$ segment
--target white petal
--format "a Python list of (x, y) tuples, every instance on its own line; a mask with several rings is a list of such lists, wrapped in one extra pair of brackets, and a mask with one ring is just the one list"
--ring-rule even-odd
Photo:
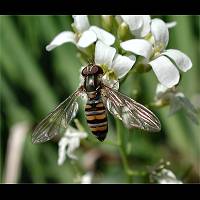
[(174, 95), (170, 90), (170, 89), (159, 83), (157, 84), (156, 93), (156, 98), (154, 99), (159, 100), (163, 100), (167, 102), (171, 100), (172, 96)]
[(103, 64), (108, 66), (110, 69), (112, 62), (112, 61), (116, 52), (116, 49), (112, 47), (106, 45), (100, 41), (99, 40), (96, 44), (95, 51), (95, 63), (98, 64), (103, 65)]
[(177, 22), (175, 21), (170, 22), (166, 23), (166, 24), (169, 30), (170, 27), (171, 28), (175, 27), (177, 24)]
[(167, 169), (162, 169), (160, 173), (159, 172), (159, 177), (156, 179), (158, 179), (158, 183), (163, 184), (182, 184), (182, 183), (179, 179), (178, 181), (174, 173), (171, 171)]
[(86, 138), (88, 135), (87, 133), (82, 131), (78, 131), (79, 133), (79, 138), (82, 139)]
[(66, 151), (67, 156), (72, 159), (77, 159), (77, 156), (75, 156), (74, 152), (80, 145), (80, 139), (76, 137), (74, 137), (70, 139), (69, 142), (68, 147)]
[(143, 23), (142, 27), (137, 30), (135, 30), (135, 35), (139, 37), (145, 37), (150, 31), (150, 25), (151, 19), (149, 15), (142, 15)]
[(158, 82), (156, 89), (156, 96), (162, 95), (162, 94), (166, 92), (168, 88), (163, 85), (159, 83)]
[(82, 33), (87, 30), (88, 30), (90, 26), (89, 21), (87, 15), (74, 15), (72, 16), (74, 19), (74, 24), (77, 30), (81, 33)]
[(115, 42), (115, 37), (110, 33), (96, 26), (91, 26), (89, 30), (91, 30), (95, 32), (97, 36), (98, 40), (102, 41), (104, 44), (105, 42), (105, 44), (110, 46), (111, 45)]
[(133, 60), (129, 58), (126, 56), (124, 56), (117, 54), (114, 59), (114, 60), (112, 64), (112, 68), (115, 73), (115, 75), (119, 78), (121, 78), (127, 74), (134, 64), (136, 60), (136, 58)]
[(96, 35), (93, 31), (87, 30), (88, 31), (84, 31), (81, 36), (77, 44), (79, 47), (85, 48), (87, 47), (96, 41), (97, 39)]
[(121, 15), (121, 17), (124, 21), (124, 22), (128, 24), (130, 30), (134, 35), (134, 31), (140, 28), (141, 28), (141, 27), (143, 24), (143, 18), (139, 15)]
[(82, 176), (81, 180), (81, 184), (91, 184), (92, 183), (93, 173), (94, 172), (88, 172)]
[(62, 32), (55, 37), (50, 44), (46, 46), (46, 50), (49, 51), (50, 51), (58, 46), (62, 45), (64, 43), (71, 42), (75, 44), (76, 43), (75, 34), (73, 32), (69, 31), (65, 31), (63, 32)]
[(168, 58), (164, 56), (161, 56), (157, 58), (149, 63), (152, 67), (153, 70), (161, 84), (162, 84), (167, 87), (170, 88), (175, 85), (179, 82), (179, 78), (180, 78), (179, 72), (176, 67)]
[(120, 45), (124, 50), (129, 51), (135, 54), (142, 56), (146, 58), (149, 58), (151, 55), (152, 51), (152, 47), (151, 43), (143, 39), (131, 39), (133, 40), (129, 40), (121, 43)]
[(69, 139), (74, 137), (82, 139), (86, 137), (87, 137), (87, 133), (82, 131), (80, 131), (70, 126), (69, 126), (66, 131), (65, 133), (65, 137), (69, 138)]
[(63, 164), (64, 161), (66, 157), (66, 154), (69, 158), (73, 159), (77, 159), (78, 158), (74, 155), (74, 151), (80, 146), (80, 139), (87, 137), (87, 133), (80, 131), (70, 126), (66, 129), (64, 136), (60, 139), (59, 144), (59, 156), (58, 163), (59, 165)]
[(65, 150), (68, 144), (68, 138), (64, 137), (62, 137), (59, 142), (58, 145), (59, 146), (58, 153), (58, 162), (57, 160), (58, 165), (62, 165), (64, 162), (66, 158), (66, 150)]
[(103, 83), (108, 86), (116, 90), (120, 89), (119, 88), (119, 81), (118, 80), (110, 79), (107, 73), (102, 77), (102, 79)]
[(169, 33), (166, 23), (160, 19), (153, 19), (151, 25), (151, 31), (154, 37), (155, 43), (156, 45), (160, 47), (160, 51), (164, 50), (168, 43), (169, 39)]
[(162, 53), (162, 54), (166, 55), (172, 59), (176, 64), (179, 68), (181, 70), (184, 72), (188, 71), (192, 66), (192, 63), (190, 59), (187, 55), (180, 51), (175, 49), (170, 49), (166, 51)]

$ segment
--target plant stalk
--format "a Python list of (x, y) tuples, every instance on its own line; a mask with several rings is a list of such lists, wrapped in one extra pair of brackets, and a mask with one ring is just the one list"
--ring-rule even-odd
[(121, 123), (117, 118), (116, 124), (117, 122), (117, 137), (119, 150), (123, 165), (125, 173), (126, 173), (128, 183), (132, 183), (133, 179), (134, 172), (131, 169), (128, 162), (128, 157), (127, 153), (126, 142), (125, 137), (123, 133), (123, 130), (121, 130), (121, 124), (119, 123)]

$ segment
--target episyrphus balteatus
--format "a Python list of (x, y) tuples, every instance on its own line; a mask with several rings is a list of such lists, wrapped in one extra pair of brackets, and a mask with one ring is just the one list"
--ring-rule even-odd
[(85, 106), (85, 112), (88, 125), (92, 133), (96, 136), (99, 141), (104, 141), (108, 130), (107, 114), (107, 110), (113, 115), (121, 120), (127, 128), (138, 128), (146, 131), (153, 132), (157, 132), (161, 130), (161, 125), (159, 119), (148, 109), (142, 105), (127, 96), (112, 88), (103, 83), (102, 79), (103, 71), (101, 67), (93, 63), (94, 64), (88, 64), (82, 71), (82, 75), (84, 78), (84, 83), (71, 95), (59, 105), (45, 118), (37, 125), (33, 133), (32, 138), (32, 143), (40, 143), (45, 142), (51, 139), (59, 133), (62, 126), (66, 129), (71, 121), (75, 116), (78, 110), (78, 105), (77, 100), (84, 92), (87, 96), (87, 102)]

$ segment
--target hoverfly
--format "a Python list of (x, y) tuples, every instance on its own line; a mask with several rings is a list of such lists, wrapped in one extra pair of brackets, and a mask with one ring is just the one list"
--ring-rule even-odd
[(156, 132), (160, 131), (161, 127), (159, 119), (149, 110), (145, 107), (127, 96), (110, 87), (103, 83), (102, 79), (103, 71), (101, 67), (93, 63), (87, 65), (82, 71), (82, 75), (84, 79), (84, 83), (70, 96), (59, 105), (45, 118), (37, 125), (33, 133), (32, 138), (32, 143), (40, 143), (45, 142), (51, 139), (58, 134), (62, 126), (66, 129), (69, 124), (74, 117), (78, 109), (78, 105), (77, 100), (83, 93), (87, 95), (87, 102), (85, 106), (85, 112), (88, 125), (92, 133), (96, 136), (99, 141), (104, 141), (108, 130), (107, 114), (107, 110), (113, 115), (121, 120), (127, 128), (138, 128), (143, 130), (152, 132)]

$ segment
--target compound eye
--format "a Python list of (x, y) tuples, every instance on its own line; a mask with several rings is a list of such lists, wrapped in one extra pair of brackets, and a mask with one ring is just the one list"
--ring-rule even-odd
[(82, 76), (87, 76), (88, 74), (88, 70), (86, 66), (82, 71)]
[(103, 74), (103, 72), (102, 68), (97, 65), (94, 65), (92, 69), (92, 73), (95, 74)]
[(98, 66), (98, 74), (102, 74), (103, 76), (103, 69), (102, 68)]
[(98, 74), (98, 66), (94, 65), (92, 68), (90, 73), (93, 74)]

